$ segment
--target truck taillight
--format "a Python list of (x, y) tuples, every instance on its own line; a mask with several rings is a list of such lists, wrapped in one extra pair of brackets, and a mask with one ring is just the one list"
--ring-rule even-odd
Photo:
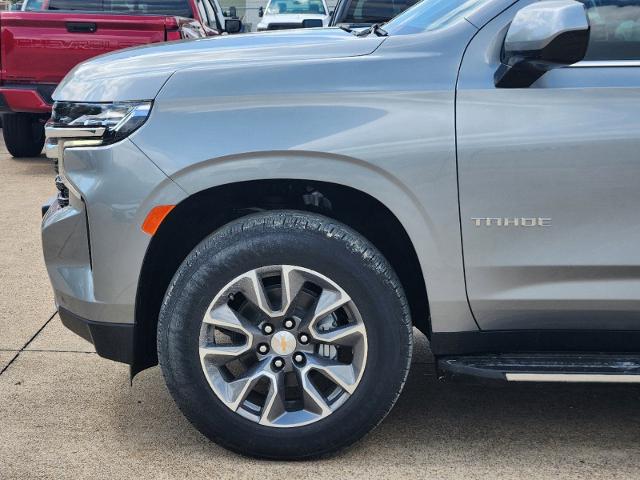
[(165, 22), (166, 30), (166, 41), (178, 40), (182, 39), (181, 29), (178, 20), (174, 17), (168, 17)]

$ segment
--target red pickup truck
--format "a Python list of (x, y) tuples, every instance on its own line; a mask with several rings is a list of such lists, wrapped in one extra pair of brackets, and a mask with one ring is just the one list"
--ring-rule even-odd
[(8, 151), (15, 157), (26, 157), (40, 155), (44, 142), (44, 124), (49, 117), (52, 107), (51, 95), (58, 84), (75, 65), (92, 57), (118, 49), (150, 43), (217, 35), (224, 32), (235, 33), (242, 29), (238, 19), (225, 19), (217, 0), (82, 0), (27, 0), (20, 11), (0, 12), (0, 110), (2, 114), (3, 134)]

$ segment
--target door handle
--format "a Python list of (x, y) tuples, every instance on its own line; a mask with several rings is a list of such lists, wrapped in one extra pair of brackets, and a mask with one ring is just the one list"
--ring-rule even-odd
[(97, 24), (93, 22), (66, 22), (67, 31), (70, 33), (95, 33), (97, 30)]

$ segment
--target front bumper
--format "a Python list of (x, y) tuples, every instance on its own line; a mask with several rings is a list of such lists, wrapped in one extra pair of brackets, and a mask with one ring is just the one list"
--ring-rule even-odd
[(50, 98), (56, 86), (57, 85), (44, 84), (42, 85), (6, 85), (0, 86), (0, 113), (8, 113), (19, 112), (51, 114), (53, 100)]
[(151, 237), (140, 230), (145, 218), (153, 206), (160, 204), (176, 204), (186, 195), (165, 175), (128, 139), (110, 146), (66, 148), (61, 166), (68, 191), (68, 202), (62, 202), (53, 198), (49, 205), (43, 207), (42, 236), (44, 258), (53, 289), (55, 301), (64, 324), (75, 332), (93, 342), (99, 354), (111, 359), (129, 363), (133, 358), (133, 335), (135, 320), (135, 307), (140, 271)]
[(101, 357), (115, 361), (132, 365), (134, 361), (134, 324), (119, 324), (99, 322), (95, 322), (81, 317), (61, 307), (57, 310), (64, 326), (81, 337), (87, 340), (93, 344), (97, 352)]
[(93, 282), (86, 215), (85, 210), (61, 202), (58, 195), (42, 206), (43, 222), (43, 246), (45, 258), (55, 295), (59, 316), (64, 326), (93, 344), (98, 354), (104, 358), (132, 365), (134, 358), (133, 336), (134, 332), (134, 323), (97, 322), (77, 314), (70, 310), (88, 312), (94, 311), (97, 305), (92, 294)]

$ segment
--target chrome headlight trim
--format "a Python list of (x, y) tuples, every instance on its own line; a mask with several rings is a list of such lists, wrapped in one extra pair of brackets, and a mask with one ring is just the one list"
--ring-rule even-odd
[(104, 127), (94, 128), (89, 127), (85, 128), (70, 128), (56, 127), (49, 123), (45, 127), (45, 134), (46, 138), (45, 151), (47, 157), (54, 160), (58, 160), (63, 158), (64, 149), (68, 147), (95, 146), (99, 146), (103, 144), (102, 138), (106, 130)]

